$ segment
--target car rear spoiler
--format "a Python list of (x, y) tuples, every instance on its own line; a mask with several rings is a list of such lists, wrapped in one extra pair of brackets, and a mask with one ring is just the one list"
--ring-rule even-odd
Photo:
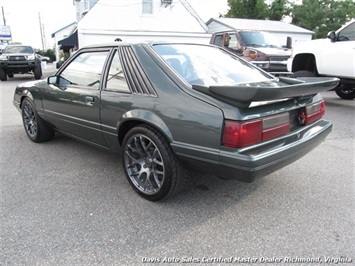
[(338, 85), (340, 79), (334, 78), (298, 78), (296, 79), (283, 77), (279, 77), (278, 80), (267, 82), (251, 83), (228, 86), (212, 86), (208, 87), (199, 85), (192, 85), (193, 89), (237, 107), (248, 107), (251, 102), (260, 101), (268, 101), (289, 98), (301, 98), (310, 95), (314, 95), (320, 92), (333, 89)]

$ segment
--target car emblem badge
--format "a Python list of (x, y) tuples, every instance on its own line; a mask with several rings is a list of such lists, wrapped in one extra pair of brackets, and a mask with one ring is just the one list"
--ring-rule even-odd
[(297, 118), (299, 124), (301, 125), (305, 125), (306, 115), (304, 111), (300, 112), (300, 113)]

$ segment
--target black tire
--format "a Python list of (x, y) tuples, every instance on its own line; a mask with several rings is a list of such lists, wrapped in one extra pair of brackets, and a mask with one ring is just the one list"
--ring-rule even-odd
[(351, 84), (348, 84), (340, 83), (336, 89), (335, 90), (336, 94), (342, 99), (349, 100), (353, 100), (355, 97), (355, 85)]
[(316, 74), (312, 72), (305, 70), (300, 70), (302, 71), (297, 71), (293, 73), (290, 77), (292, 78), (305, 77), (316, 77)]
[(15, 77), (14, 76), (14, 74), (12, 73), (8, 73), (8, 77), (11, 78)]
[(40, 118), (32, 102), (29, 98), (25, 98), (23, 101), (21, 106), (22, 110), (22, 118), (25, 131), (30, 140), (37, 143), (46, 141), (52, 139), (54, 135), (54, 132), (52, 128), (50, 128), (42, 118)]
[(37, 80), (41, 79), (42, 75), (42, 71), (41, 66), (39, 63), (34, 70), (33, 73), (34, 71), (34, 76), (36, 80)]
[(188, 172), (181, 164), (172, 150), (168, 141), (159, 131), (152, 127), (147, 125), (138, 125), (130, 130), (126, 135), (123, 142), (122, 153), (122, 161), (124, 170), (127, 178), (132, 187), (139, 195), (148, 200), (153, 201), (165, 199), (180, 191), (186, 186), (188, 179)]
[(7, 80), (7, 76), (6, 72), (2, 69), (0, 69), (0, 80), (2, 81), (6, 81)]

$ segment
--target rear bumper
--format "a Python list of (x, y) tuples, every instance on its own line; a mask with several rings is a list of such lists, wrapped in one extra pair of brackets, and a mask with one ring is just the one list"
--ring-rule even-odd
[(219, 152), (218, 161), (212, 159), (211, 152), (204, 157), (202, 153), (199, 158), (196, 156), (190, 156), (185, 153), (177, 152), (182, 161), (189, 166), (195, 169), (204, 171), (228, 179), (234, 179), (246, 182), (252, 182), (257, 178), (265, 176), (297, 160), (309, 152), (325, 140), (326, 136), (332, 131), (332, 123), (325, 120), (320, 120), (312, 125), (311, 127), (303, 128), (285, 137), (249, 147), (237, 150), (233, 149), (225, 148)]

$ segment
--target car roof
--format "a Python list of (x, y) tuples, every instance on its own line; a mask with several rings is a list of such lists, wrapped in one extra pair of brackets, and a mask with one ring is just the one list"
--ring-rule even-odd
[(79, 49), (88, 48), (101, 48), (108, 47), (125, 46), (129, 46), (134, 45), (133, 43), (121, 42), (110, 42), (106, 43), (96, 44), (88, 45), (84, 46)]
[(226, 33), (241, 32), (255, 32), (266, 33), (266, 31), (257, 30), (253, 30), (249, 29), (251, 30), (246, 29), (238, 30), (231, 29), (231, 30), (220, 31), (213, 33), (216, 34)]
[(135, 43), (123, 42), (119, 41), (121, 42), (114, 41), (116, 42), (103, 43), (99, 44), (87, 45), (80, 48), (79, 50), (84, 49), (103, 48), (110, 47), (129, 46), (133, 46), (148, 45), (152, 46), (153, 45), (170, 45), (181, 44), (194, 45), (211, 46), (210, 44), (206, 44), (187, 42), (164, 42), (160, 41), (156, 42), (153, 41), (149, 42), (139, 42)]

